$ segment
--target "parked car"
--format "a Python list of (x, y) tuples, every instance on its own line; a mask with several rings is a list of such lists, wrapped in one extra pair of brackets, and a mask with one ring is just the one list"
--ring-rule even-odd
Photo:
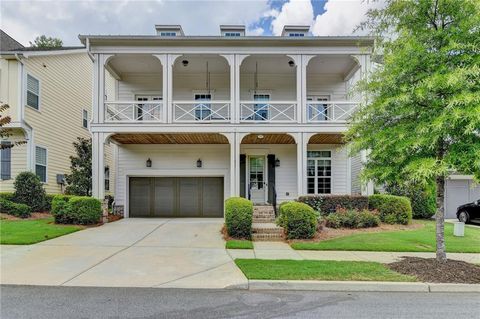
[(480, 219), (480, 199), (476, 200), (476, 201), (462, 205), (457, 208), (457, 217), (459, 221), (466, 223), (470, 222), (473, 219)]

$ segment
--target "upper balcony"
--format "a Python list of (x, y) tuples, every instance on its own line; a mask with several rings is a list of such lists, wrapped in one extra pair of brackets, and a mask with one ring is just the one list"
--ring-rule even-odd
[(175, 55), (171, 57), (164, 55), (130, 54), (118, 54), (106, 60), (104, 81), (105, 99), (103, 106), (103, 122), (108, 123), (186, 123), (197, 124), (216, 123), (233, 124), (256, 123), (260, 124), (281, 123), (301, 124), (337, 122), (346, 123), (359, 104), (360, 97), (352, 93), (352, 87), (360, 77), (361, 69), (355, 58), (349, 55), (323, 55), (313, 56), (270, 54), (234, 55), (196, 54)]

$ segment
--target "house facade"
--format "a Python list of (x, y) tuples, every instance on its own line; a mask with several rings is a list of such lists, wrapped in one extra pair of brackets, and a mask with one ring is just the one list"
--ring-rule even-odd
[[(12, 192), (14, 179), (20, 172), (27, 171), (35, 172), (43, 183), (47, 193), (55, 194), (64, 192), (64, 175), (70, 172), (70, 156), (76, 154), (72, 143), (77, 141), (77, 137), (90, 138), (89, 129), (92, 105), (92, 62), (84, 47), (67, 47), (56, 49), (43, 49), (26, 48), (1, 30), (0, 61), (0, 101), (11, 106), (1, 114), (10, 116), (11, 122), (7, 126), (10, 130), (11, 136), (0, 142), (4, 144), (9, 144), (19, 140), (27, 143), (0, 151), (1, 163), (0, 192)], [(113, 188), (113, 179), (112, 150), (107, 146), (105, 154), (105, 168), (106, 180), (103, 185), (105, 193), (110, 193)]]
[(257, 205), (274, 204), (309, 194), (373, 194), (373, 187), (360, 184), (359, 175), (366, 153), (351, 158), (342, 138), (347, 129), (349, 119), (365, 97), (355, 93), (352, 89), (357, 81), (368, 74), (373, 39), (366, 37), (314, 37), (308, 35), (308, 27), (287, 25), (281, 37), (246, 36), (244, 26), (221, 26), (220, 36), (185, 36), (180, 26), (156, 25), (156, 35), (126, 36), (81, 35), (80, 39), (94, 60), (93, 107), (90, 129), (93, 137), (93, 194), (102, 199), (105, 194), (103, 187), (106, 146), (113, 145), (116, 176), (115, 189), (116, 208), (127, 217), (155, 216), (160, 217), (223, 217), (223, 202), (227, 197), (238, 196), (249, 198)]

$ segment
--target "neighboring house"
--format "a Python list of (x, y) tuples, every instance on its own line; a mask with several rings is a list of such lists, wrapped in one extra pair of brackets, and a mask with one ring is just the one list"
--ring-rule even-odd
[(445, 191), (445, 212), (446, 218), (456, 218), (457, 207), (464, 204), (472, 202), (476, 200), (480, 199), (480, 185), (474, 182), (472, 175), (467, 175), (453, 174), (446, 180)]
[[(13, 192), (13, 182), (18, 173), (25, 171), (35, 172), (44, 184), (47, 193), (60, 193), (65, 189), (62, 183), (64, 174), (70, 173), (70, 155), (76, 155), (72, 144), (79, 137), (87, 138), (91, 136), (88, 129), (92, 106), (92, 61), (84, 47), (66, 47), (55, 49), (25, 48), (1, 30), (0, 57), (0, 101), (10, 106), (6, 113), (11, 117), (11, 122), (7, 127), (11, 128), (12, 136), (7, 140), (0, 141), (6, 144), (18, 140), (26, 140), (27, 144), (0, 151), (1, 163), (0, 192)], [(105, 166), (111, 165), (111, 151), (107, 148)], [(110, 174), (113, 178), (113, 169), (109, 167)]]
[(81, 35), (80, 39), (94, 59), (94, 98), (91, 130), (93, 137), (93, 195), (103, 199), (104, 160), (105, 144), (114, 144), (117, 177), (115, 187), (116, 205), (127, 217), (150, 216), (223, 216), (223, 201), (230, 196), (249, 197), (257, 205), (272, 204), (310, 194), (367, 194), (373, 192), (372, 188), (361, 185), (358, 178), (366, 153), (350, 158), (342, 140), (349, 119), (363, 97), (351, 92), (355, 82), (368, 73), (373, 39), (368, 37), (313, 37), (308, 34), (308, 26), (286, 26), (282, 36), (245, 36), (245, 26), (221, 26), (221, 36), (185, 36), (180, 26), (156, 25), (157, 35), (133, 36)]

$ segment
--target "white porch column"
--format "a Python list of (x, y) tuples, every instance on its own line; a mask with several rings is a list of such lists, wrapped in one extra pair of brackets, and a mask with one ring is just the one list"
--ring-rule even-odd
[(296, 133), (295, 138), (297, 145), (297, 195), (300, 196), (307, 194), (306, 187), (306, 171), (307, 151), (308, 137), (306, 133)]
[(166, 92), (167, 92), (166, 108), (166, 123), (172, 123), (173, 121), (174, 116), (173, 103), (173, 66), (175, 62), (178, 57), (182, 56), (183, 55), (175, 54), (168, 54), (167, 57), (167, 88)]
[(167, 112), (167, 99), (168, 83), (167, 85), (168, 79), (168, 67), (167, 54), (161, 54), (157, 55), (153, 55), (161, 62), (162, 68), (162, 100), (163, 104), (162, 109), (162, 122), (166, 122), (167, 120), (168, 113)]
[(220, 56), (224, 57), (226, 59), (229, 65), (230, 83), (230, 106), (229, 110), (230, 114), (230, 122), (232, 123), (236, 123), (237, 114), (234, 110), (235, 100), (235, 87), (236, 89), (235, 82), (235, 55), (233, 54), (225, 54)]
[(236, 171), (236, 164), (239, 160), (237, 158), (236, 137), (236, 133), (222, 133), (222, 136), (223, 135), (228, 139), (230, 147), (230, 158), (229, 173), (230, 185), (229, 189), (230, 197), (237, 196), (236, 191), (236, 184), (240, 182), (237, 180)]
[(234, 106), (232, 106), (232, 115), (233, 113), (235, 119), (234, 123), (240, 123), (240, 109), (241, 111), (240, 102), (240, 98), (241, 100), (240, 93), (240, 69), (242, 61), (250, 55), (240, 54), (236, 54), (235, 56), (234, 63), (235, 67), (234, 68)]
[(301, 122), (303, 123), (307, 123), (308, 119), (307, 95), (307, 70), (308, 64), (311, 59), (315, 57), (315, 55), (302, 55), (301, 58), (301, 107), (302, 111), (301, 116), (302, 114)]
[(100, 54), (94, 54), (93, 77), (93, 81), (92, 104), (92, 123), (98, 123), (99, 121), (100, 105), (100, 89), (99, 91), (100, 85), (100, 81), (99, 76), (101, 72), (100, 71), (100, 66), (102, 65), (100, 61)]
[(295, 62), (296, 78), (296, 122), (298, 123), (302, 123), (302, 112), (303, 114), (302, 105), (302, 87), (303, 89), (302, 82), (302, 55), (287, 55)]
[(105, 195), (104, 188), (104, 139), (105, 133), (101, 133), (93, 132), (92, 135), (92, 196), (99, 199), (103, 199)]
[(109, 59), (115, 55), (99, 54), (98, 57), (99, 64), (98, 65), (98, 81), (96, 84), (94, 81), (94, 86), (98, 86), (98, 90), (97, 115), (96, 119), (98, 122), (96, 123), (104, 123), (105, 111), (104, 106), (105, 108), (105, 97), (106, 93), (105, 90), (105, 67), (107, 64)]

